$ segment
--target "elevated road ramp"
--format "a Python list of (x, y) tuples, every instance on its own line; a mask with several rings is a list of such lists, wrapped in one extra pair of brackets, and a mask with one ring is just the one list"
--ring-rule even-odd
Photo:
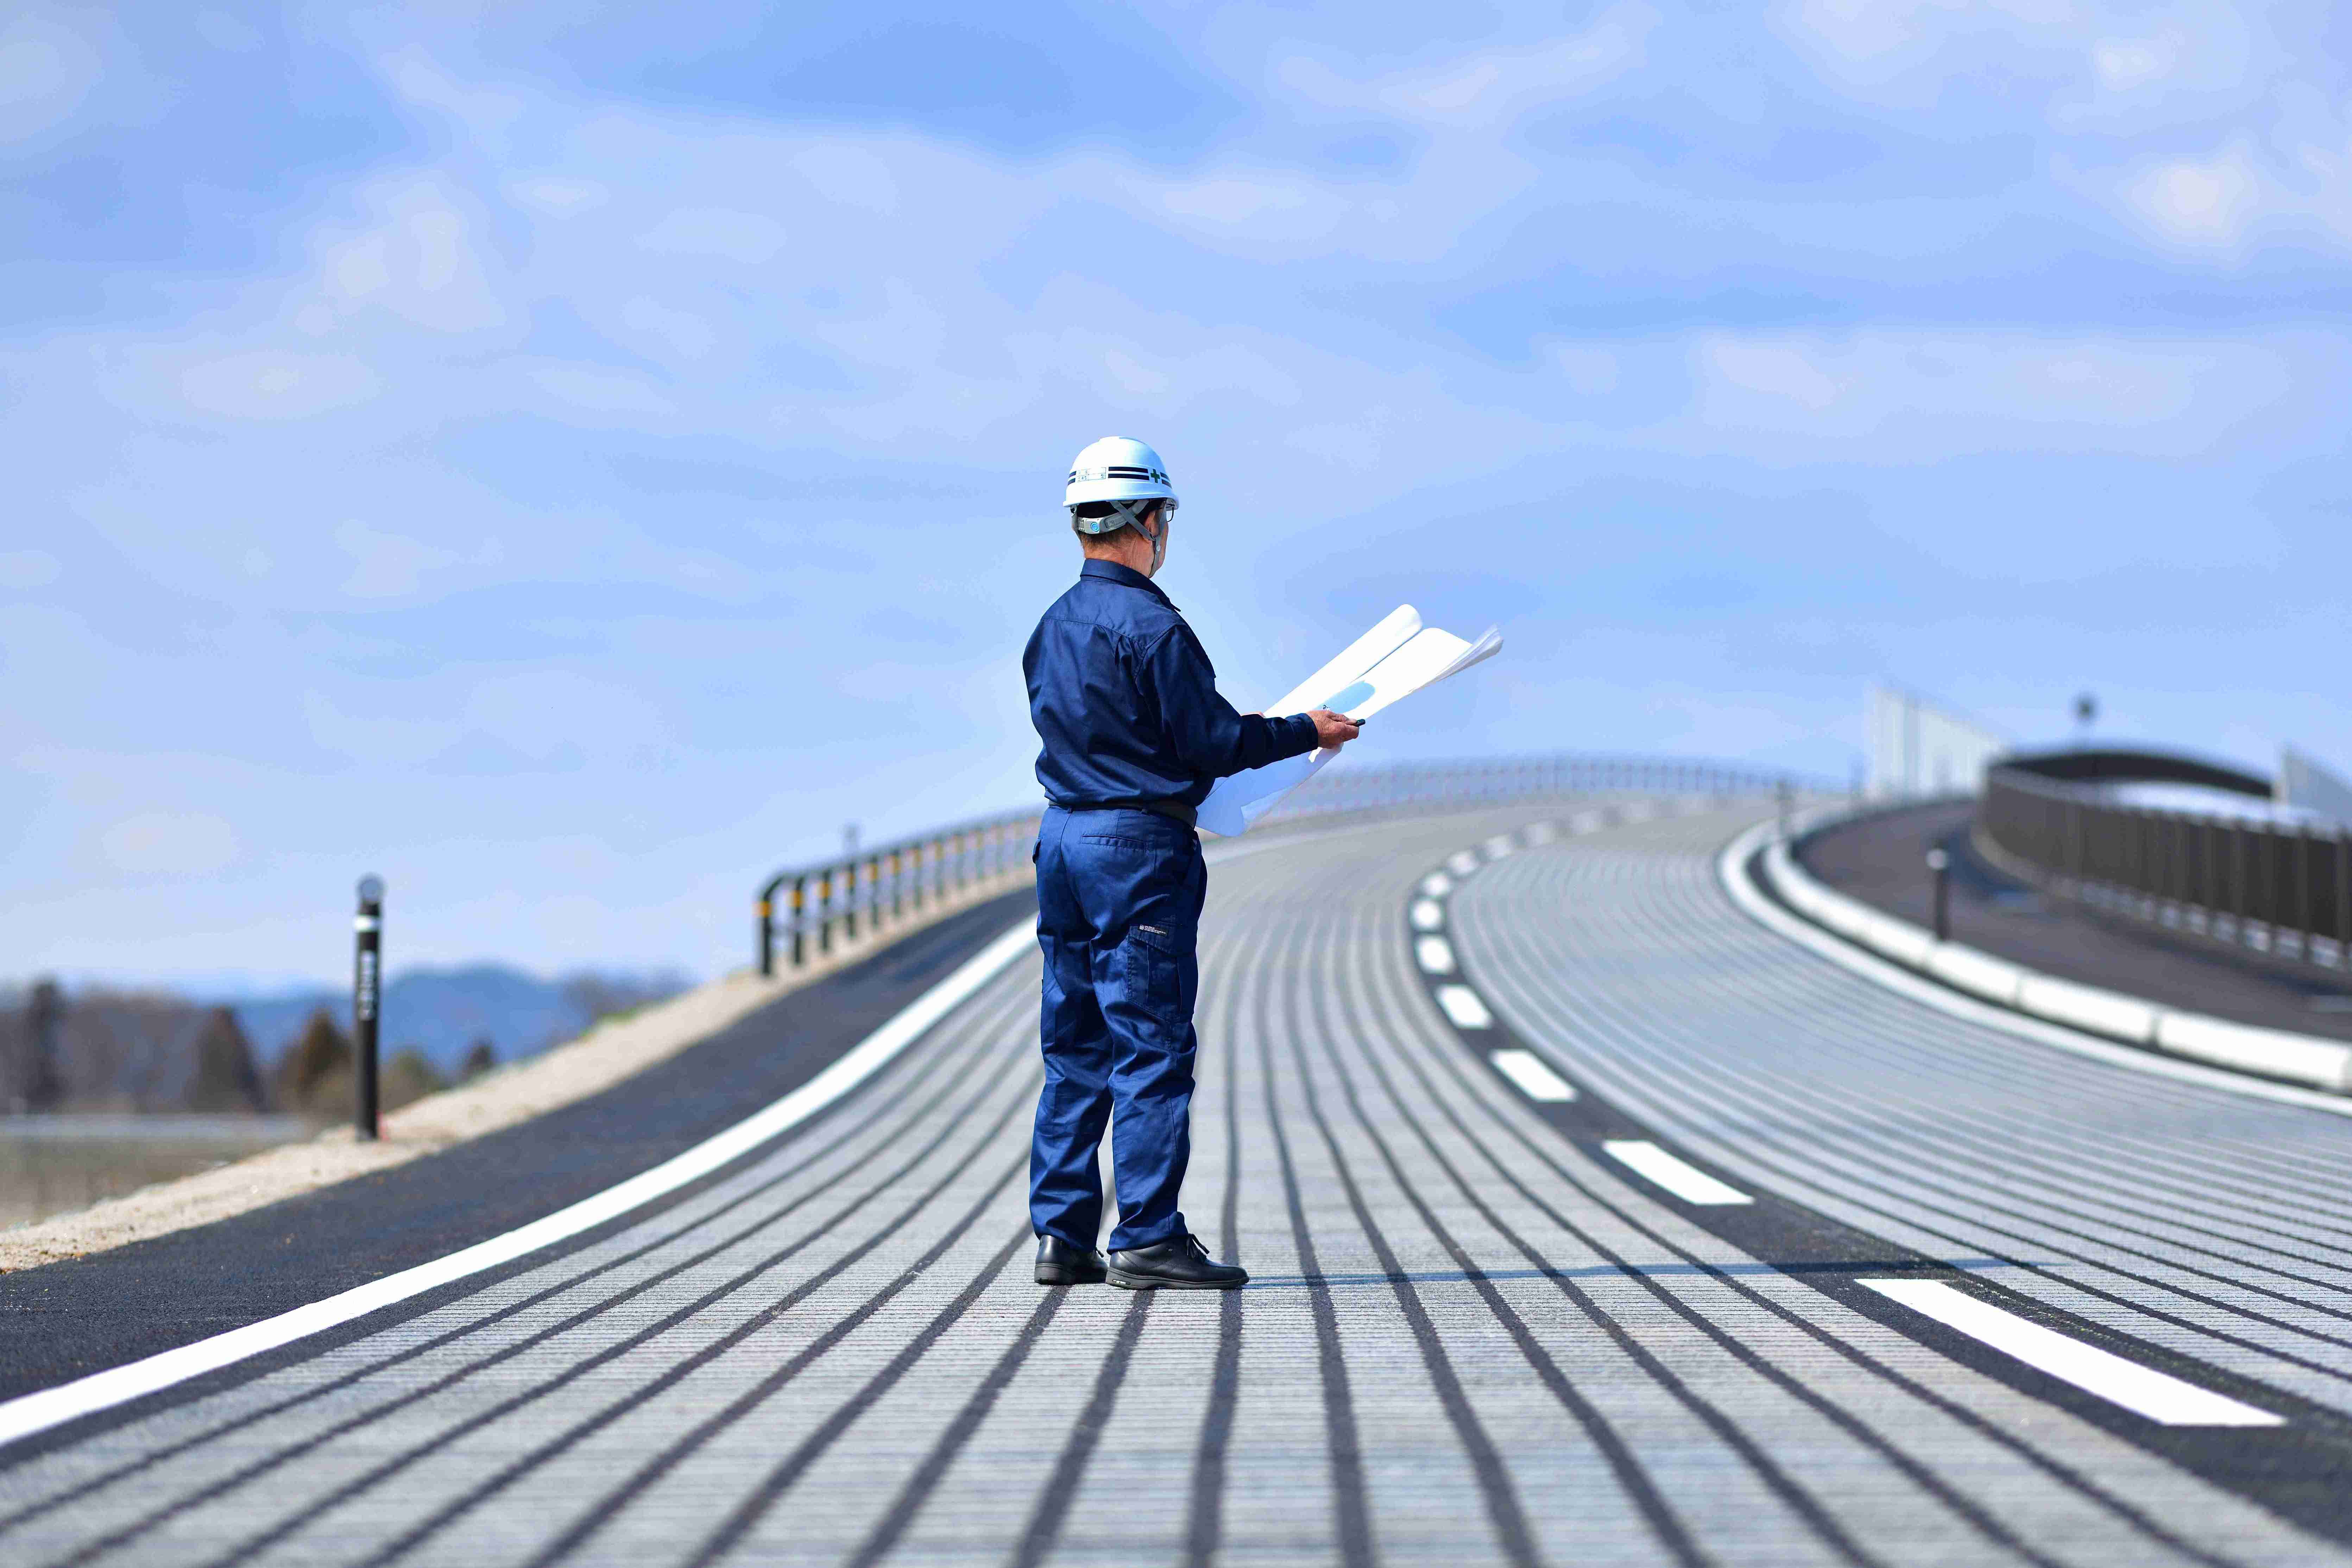
[(2044, 1047), (1895, 996), (1756, 923), (1725, 894), (1717, 859), (1756, 811), (1643, 814), (1557, 801), (1301, 832), (1218, 868), (1204, 931), (1201, 1079), (1186, 1213), (1213, 1250), (1248, 1264), (1252, 1287), (1231, 1296), (1041, 1290), (1028, 1280), (1024, 1184), (1035, 1084), (1034, 955), (1018, 955), (852, 1093), (730, 1166), (613, 1224), (282, 1352), (48, 1429), (0, 1453), (0, 1558), (11, 1563), (2319, 1563), (2352, 1561), (2343, 1466), (2352, 1401), (2352, 1125), (2326, 1106), (2243, 1097)]

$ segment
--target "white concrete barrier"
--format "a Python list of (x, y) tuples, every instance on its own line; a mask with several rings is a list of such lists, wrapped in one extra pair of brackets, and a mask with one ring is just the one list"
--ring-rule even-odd
[(1937, 942), (1931, 931), (1894, 918), (1819, 881), (1798, 863), (1784, 841), (1774, 841), (1761, 857), (1766, 881), (1788, 906), (1814, 922), (1884, 957), (1960, 991), (2040, 1019), (2195, 1060), (2342, 1093), (2352, 1092), (2352, 1045), (2292, 1032), (2242, 1025), (2195, 1013), (2168, 1009), (2143, 999), (2047, 975), (1956, 942)]

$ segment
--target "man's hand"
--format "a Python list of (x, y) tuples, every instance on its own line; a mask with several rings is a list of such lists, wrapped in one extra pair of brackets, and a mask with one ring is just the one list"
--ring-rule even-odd
[(1345, 715), (1323, 709), (1309, 710), (1308, 716), (1315, 723), (1318, 746), (1323, 749), (1336, 749), (1359, 736), (1361, 727)]

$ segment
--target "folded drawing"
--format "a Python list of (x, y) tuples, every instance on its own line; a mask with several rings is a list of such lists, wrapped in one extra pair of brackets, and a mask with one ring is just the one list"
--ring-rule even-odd
[[(1264, 711), (1275, 718), (1323, 708), (1360, 721), (1369, 718), (1403, 698), (1492, 657), (1503, 646), (1499, 631), (1491, 627), (1474, 642), (1435, 627), (1424, 627), (1412, 606), (1402, 605)], [(1319, 750), (1218, 780), (1198, 809), (1198, 825), (1222, 836), (1238, 836), (1337, 754), (1336, 750)]]

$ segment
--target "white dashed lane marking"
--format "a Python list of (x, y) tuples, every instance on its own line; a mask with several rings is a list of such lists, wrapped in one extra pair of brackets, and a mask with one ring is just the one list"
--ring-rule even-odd
[(1447, 864), (1456, 876), (1466, 876), (1475, 872), (1481, 862), (1473, 851), (1464, 850), (1455, 853), (1448, 858)]
[(1864, 1279), (1858, 1282), (1947, 1326), (2074, 1386), (2166, 1426), (2273, 1426), (2284, 1424), (2282, 1418), (2084, 1343), (2003, 1310), (1944, 1282), (1927, 1280)]
[(1441, 930), (1444, 923), (1444, 908), (1433, 899), (1421, 899), (1412, 905), (1410, 916), (1412, 924), (1419, 931), (1433, 931)]
[(1453, 879), (1444, 872), (1434, 872), (1424, 878), (1420, 886), (1422, 893), (1431, 899), (1443, 898), (1452, 890), (1454, 885)]
[(1456, 1026), (1465, 1029), (1490, 1029), (1494, 1024), (1493, 1016), (1481, 998), (1466, 985), (1453, 984), (1437, 986), (1433, 995), (1439, 1005)]
[(1753, 1198), (1695, 1167), (1648, 1140), (1613, 1140), (1605, 1142), (1601, 1147), (1611, 1156), (1660, 1187), (1693, 1205), (1748, 1205)]
[(1532, 1100), (1549, 1103), (1566, 1102), (1577, 1099), (1576, 1090), (1544, 1061), (1525, 1048), (1509, 1048), (1490, 1052), (1489, 1062)]
[(1423, 935), (1415, 943), (1417, 963), (1423, 971), (1433, 974), (1452, 974), (1456, 967), (1453, 950), (1444, 937), (1438, 935)]
[(1516, 846), (1508, 835), (1498, 835), (1484, 841), (1482, 847), (1488, 860), (1499, 859), (1512, 853)]

